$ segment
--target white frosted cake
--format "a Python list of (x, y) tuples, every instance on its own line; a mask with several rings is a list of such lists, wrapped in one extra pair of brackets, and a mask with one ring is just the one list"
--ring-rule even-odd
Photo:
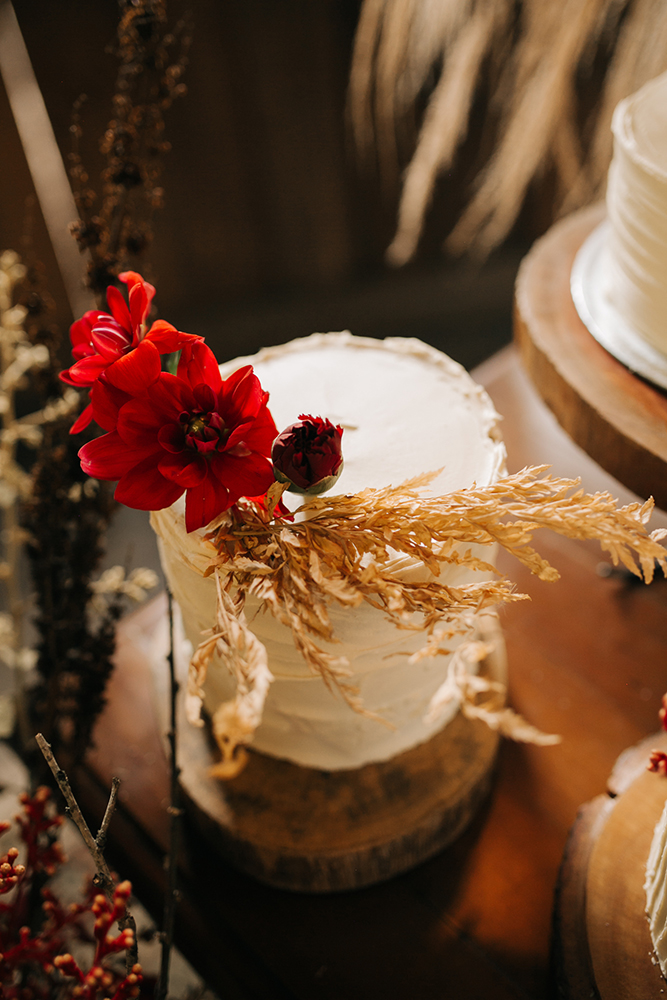
[(667, 802), (655, 830), (647, 863), (645, 884), (646, 896), (646, 908), (653, 945), (663, 976), (667, 977)]
[(608, 177), (607, 210), (610, 224), (609, 253), (606, 293), (619, 316), (644, 340), (667, 356), (667, 72), (647, 84), (617, 106), (613, 118), (614, 154)]
[[(279, 430), (295, 421), (300, 413), (318, 414), (343, 427), (344, 470), (333, 492), (341, 494), (398, 484), (414, 476), (440, 470), (428, 489), (435, 496), (463, 487), (488, 485), (504, 474), (505, 450), (497, 429), (497, 415), (487, 395), (456, 362), (419, 341), (395, 338), (379, 341), (339, 334), (316, 334), (221, 366), (223, 378), (249, 362), (270, 396), (269, 407)], [(446, 678), (449, 658), (440, 655), (409, 664), (409, 655), (424, 646), (425, 633), (398, 629), (366, 602), (355, 608), (330, 607), (333, 630), (339, 642), (329, 647), (338, 656), (346, 656), (365, 708), (383, 717), (389, 726), (358, 713), (311, 671), (295, 648), (291, 632), (249, 598), (246, 610), (249, 626), (268, 651), (268, 665), (274, 678), (252, 746), (263, 753), (322, 770), (356, 768), (373, 761), (386, 760), (430, 738), (458, 712), (455, 701), (435, 721), (424, 720), (431, 698)], [(214, 580), (201, 576), (216, 552), (203, 531), (185, 532), (183, 500), (151, 516), (159, 538), (162, 560), (173, 594), (181, 609), (186, 634), (195, 648), (215, 620), (216, 594)], [(234, 683), (227, 669), (215, 658), (208, 670), (205, 705), (209, 713), (234, 694)], [(439, 580), (453, 586), (476, 579), (474, 570), (447, 564)], [(390, 567), (411, 579), (426, 578), (423, 566), (403, 557)], [(480, 555), (489, 561), (488, 546)]]
[(667, 388), (667, 185), (667, 77), (666, 73), (649, 82), (638, 91), (618, 104), (613, 115), (614, 153), (609, 172), (606, 198), (607, 218), (588, 238), (578, 253), (573, 266), (571, 283), (572, 295), (579, 314), (590, 331), (606, 349), (629, 368), (662, 387)]

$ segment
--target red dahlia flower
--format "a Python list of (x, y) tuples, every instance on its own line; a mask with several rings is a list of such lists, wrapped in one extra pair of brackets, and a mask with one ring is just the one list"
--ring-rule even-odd
[(222, 381), (214, 354), (199, 340), (184, 346), (177, 376), (161, 372), (139, 397), (119, 406), (114, 430), (85, 445), (79, 453), (84, 472), (99, 479), (120, 479), (114, 496), (129, 507), (146, 510), (164, 509), (186, 492), (186, 530), (203, 527), (242, 497), (256, 498), (264, 494), (275, 480), (268, 457), (277, 430), (267, 406), (268, 397), (249, 365)]
[[(75, 363), (59, 376), (63, 381), (78, 388), (94, 386), (102, 375), (115, 387), (133, 395), (144, 390), (147, 383), (156, 379), (161, 369), (160, 355), (177, 351), (186, 343), (200, 338), (178, 331), (169, 323), (159, 319), (147, 330), (146, 321), (156, 289), (136, 273), (128, 270), (118, 276), (128, 287), (129, 308), (118, 288), (108, 287), (107, 302), (112, 314), (96, 310), (89, 311), (70, 327), (70, 336)], [(70, 431), (76, 433), (88, 426), (93, 416), (93, 409), (88, 405)]]
[(339, 426), (335, 426), (327, 419), (301, 414), (298, 421), (288, 427), (276, 438), (272, 448), (272, 460), (276, 477), (281, 482), (288, 483), (289, 491), (304, 494), (321, 494), (332, 488), (342, 471), (343, 463), (341, 444), (343, 429)]

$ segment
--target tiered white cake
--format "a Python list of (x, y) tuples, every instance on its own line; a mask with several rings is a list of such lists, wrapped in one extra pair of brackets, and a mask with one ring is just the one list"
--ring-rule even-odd
[[(293, 422), (301, 412), (321, 415), (343, 426), (344, 471), (333, 492), (350, 494), (368, 487), (395, 485), (422, 473), (441, 470), (429, 488), (434, 496), (467, 486), (492, 484), (504, 471), (505, 451), (497, 429), (497, 414), (485, 393), (457, 363), (418, 340), (390, 339), (379, 341), (339, 334), (317, 334), (221, 366), (223, 378), (243, 364), (252, 363), (263, 387), (270, 392), (269, 406), (279, 430)], [(250, 627), (267, 649), (274, 680), (252, 745), (259, 751), (306, 766), (327, 770), (347, 769), (390, 758), (428, 739), (458, 712), (455, 702), (435, 722), (424, 719), (430, 700), (447, 675), (448, 657), (441, 656), (410, 664), (407, 657), (425, 644), (424, 632), (397, 630), (378, 610), (365, 603), (357, 608), (331, 607), (331, 618), (339, 643), (328, 647), (336, 656), (347, 656), (366, 708), (385, 717), (391, 728), (357, 713), (311, 672), (294, 646), (291, 631), (250, 601), (245, 607)], [(184, 523), (184, 505), (182, 501), (151, 516), (159, 537), (163, 565), (184, 620), (185, 631), (195, 647), (215, 619), (215, 585), (201, 575), (215, 552), (201, 530), (187, 535)], [(233, 682), (226, 668), (215, 659), (209, 668), (205, 705), (210, 711), (233, 695)], [(470, 569), (447, 566), (439, 580), (454, 585), (471, 580)], [(392, 569), (415, 579), (426, 570), (404, 558), (393, 562)], [(492, 554), (487, 547), (479, 554), (488, 561)]]
[(647, 863), (645, 884), (646, 896), (646, 907), (652, 941), (663, 975), (667, 977), (667, 802), (655, 830)]
[(613, 116), (614, 156), (608, 177), (607, 208), (611, 228), (609, 240), (609, 265), (606, 280), (606, 294), (617, 313), (638, 336), (662, 354), (667, 355), (667, 72), (647, 84), (618, 105)]
[(579, 252), (572, 271), (572, 294), (579, 313), (591, 332), (606, 349), (634, 371), (663, 387), (667, 385), (667, 72), (650, 82), (618, 105), (613, 116), (614, 154), (608, 177), (607, 198), (607, 219), (589, 238)]

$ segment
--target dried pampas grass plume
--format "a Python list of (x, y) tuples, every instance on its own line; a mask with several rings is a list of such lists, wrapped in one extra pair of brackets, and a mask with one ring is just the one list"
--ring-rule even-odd
[[(381, 165), (396, 164), (396, 127), (413, 108), (435, 70), (439, 75), (428, 101), (416, 148), (405, 174), (396, 235), (387, 253), (391, 263), (404, 264), (415, 252), (438, 176), (450, 168), (467, 133), (473, 99), (482, 83), (490, 95), (484, 113), (483, 129), (492, 136), (490, 156), (477, 175), (471, 200), (447, 240), (446, 247), (457, 254), (471, 249), (483, 256), (504, 240), (516, 219), (532, 180), (548, 169), (556, 175), (556, 215), (579, 207), (603, 195), (612, 148), (610, 129), (612, 112), (618, 101), (667, 68), (667, 4), (659, 0), (443, 0), (364, 0), (356, 37), (350, 84), (350, 111), (358, 149), (364, 155), (377, 145)], [(599, 55), (608, 64), (594, 101), (579, 88)]]

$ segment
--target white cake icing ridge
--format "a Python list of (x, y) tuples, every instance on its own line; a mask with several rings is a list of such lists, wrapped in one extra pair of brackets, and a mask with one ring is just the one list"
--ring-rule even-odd
[[(429, 488), (435, 495), (475, 484), (487, 485), (504, 473), (505, 451), (497, 430), (497, 416), (488, 397), (458, 364), (419, 341), (394, 338), (386, 341), (356, 338), (346, 333), (315, 335), (220, 366), (223, 378), (242, 365), (250, 362), (270, 395), (269, 406), (279, 429), (306, 412), (324, 416), (345, 426), (343, 445), (345, 468), (334, 492), (348, 493), (400, 483), (411, 476), (443, 468)], [(444, 655), (408, 664), (408, 655), (424, 646), (424, 633), (396, 629), (379, 611), (365, 604), (355, 609), (330, 606), (334, 634), (341, 641), (324, 647), (337, 656), (346, 656), (366, 707), (396, 727), (392, 729), (352, 711), (339, 695), (331, 692), (295, 650), (291, 632), (249, 597), (245, 610), (251, 629), (269, 652), (269, 667), (275, 678), (253, 744), (255, 749), (308, 766), (329, 769), (351, 768), (391, 757), (429, 738), (456, 714), (459, 705), (452, 703), (448, 714), (428, 725), (423, 719), (430, 700), (446, 676), (448, 660)], [(152, 514), (165, 571), (182, 612), (186, 633), (195, 647), (215, 619), (215, 589), (212, 580), (201, 577), (216, 551), (201, 531), (185, 533), (182, 500), (172, 507)], [(221, 663), (213, 661), (206, 687), (206, 705), (210, 710), (233, 695), (233, 681)], [(481, 578), (467, 567), (443, 566), (446, 583), (453, 586)], [(391, 564), (391, 570), (409, 578), (428, 575), (422, 566), (402, 556)], [(490, 547), (477, 546), (479, 557), (492, 562)]]
[(667, 802), (656, 826), (647, 863), (645, 884), (646, 898), (646, 909), (652, 942), (663, 976), (667, 977)]
[(613, 116), (614, 154), (608, 177), (607, 210), (611, 225), (604, 291), (613, 307), (627, 326), (664, 355), (667, 351), (667, 72), (650, 82), (618, 105)]

